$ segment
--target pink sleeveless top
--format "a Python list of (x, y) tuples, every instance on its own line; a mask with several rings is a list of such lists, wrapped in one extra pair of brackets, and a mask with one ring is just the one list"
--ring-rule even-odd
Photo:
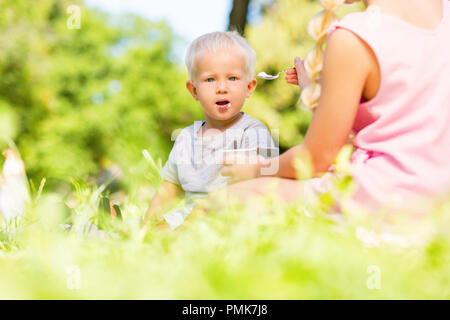
[(364, 12), (350, 13), (334, 26), (349, 30), (365, 41), (375, 54), (379, 64), (381, 73), (381, 83), (376, 97), (360, 104), (353, 128), (355, 135), (353, 144), (355, 148), (351, 161), (354, 166), (353, 177), (357, 187), (353, 200), (357, 203), (375, 210), (385, 207), (401, 209), (417, 208), (417, 204), (429, 203), (430, 198), (442, 200), (449, 199), (450, 191), (450, 1), (442, 0), (443, 8), (443, 18), (439, 26), (432, 30), (422, 29), (398, 18), (380, 13), (370, 8)]

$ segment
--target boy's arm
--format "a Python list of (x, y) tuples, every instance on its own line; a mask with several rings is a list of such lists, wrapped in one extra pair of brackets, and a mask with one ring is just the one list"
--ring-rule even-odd
[(180, 143), (179, 136), (176, 140), (174, 145), (169, 155), (169, 157), (163, 168), (159, 172), (163, 181), (150, 203), (144, 218), (143, 223), (153, 222), (159, 224), (164, 221), (162, 215), (166, 210), (170, 209), (171, 204), (173, 203), (180, 194), (182, 190), (178, 175), (178, 164), (177, 158), (179, 154), (179, 149)]
[(171, 203), (179, 196), (181, 192), (181, 188), (179, 185), (166, 181), (164, 181), (151, 201), (145, 216), (144, 222), (155, 221), (160, 223), (163, 219), (161, 215), (164, 210), (168, 208)]

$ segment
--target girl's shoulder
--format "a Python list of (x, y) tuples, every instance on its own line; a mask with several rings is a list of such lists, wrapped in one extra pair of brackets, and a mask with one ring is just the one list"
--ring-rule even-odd
[(346, 15), (341, 19), (333, 24), (329, 31), (328, 36), (330, 36), (336, 29), (341, 28), (345, 28), (351, 30), (356, 33), (362, 32), (366, 33), (368, 32), (375, 31), (379, 32), (383, 27), (383, 17), (380, 10), (375, 7), (369, 7), (364, 11), (360, 12), (356, 12), (350, 13)]
[(381, 38), (385, 38), (387, 25), (384, 25), (383, 18), (377, 7), (368, 7), (365, 11), (349, 13), (340, 20), (334, 23), (330, 29), (327, 36), (328, 46), (336, 47), (332, 51), (340, 52), (344, 55), (350, 56), (350, 59), (361, 60), (365, 60), (371, 64), (376, 60), (374, 55), (377, 51), (377, 44)]
[[(405, 37), (410, 37), (432, 35), (440, 31), (446, 26), (450, 26), (449, 22), (450, 0), (439, 0), (442, 4), (440, 15), (440, 22), (436, 28), (426, 29), (418, 26), (417, 16), (414, 22), (410, 22), (400, 17), (402, 15), (388, 10), (384, 10), (379, 6), (375, 5), (371, 5), (363, 11), (350, 13), (346, 15), (340, 20), (335, 23), (330, 30), (330, 33), (338, 27), (343, 27), (351, 30), (355, 32), (376, 37), (380, 37), (384, 39), (389, 38), (396, 38), (394, 37), (386, 37), (387, 34), (395, 33), (398, 35)], [(427, 15), (433, 14), (429, 9)]]
[(356, 32), (352, 29), (348, 28), (341, 28), (337, 27), (329, 33), (327, 41), (327, 49), (326, 51), (328, 55), (335, 55), (339, 56), (343, 59), (352, 61), (357, 62), (362, 59), (363, 61), (365, 57), (370, 57), (371, 53), (368, 45), (365, 38), (360, 35), (362, 33)]
[(365, 9), (367, 10), (356, 12), (354, 12), (347, 14), (339, 20), (338, 19), (337, 24), (344, 23), (348, 23), (364, 21), (370, 13), (374, 13), (375, 12), (368, 9)]

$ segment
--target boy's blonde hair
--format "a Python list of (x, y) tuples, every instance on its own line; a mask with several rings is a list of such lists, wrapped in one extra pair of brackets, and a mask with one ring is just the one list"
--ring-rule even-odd
[(337, 20), (334, 11), (346, 1), (344, 0), (319, 0), (321, 4), (324, 8), (321, 12), (314, 16), (308, 25), (308, 31), (310, 35), (316, 43), (305, 59), (305, 68), (309, 77), (312, 81), (308, 87), (304, 88), (301, 95), (301, 99), (304, 105), (311, 109), (315, 109), (318, 103), (321, 93), (321, 86), (317, 81), (320, 77), (323, 66), (323, 53), (322, 46), (326, 39), (328, 32), (336, 20)]
[(230, 48), (234, 46), (241, 49), (246, 62), (246, 72), (249, 77), (253, 77), (256, 59), (256, 53), (245, 38), (244, 38), (235, 31), (229, 31), (225, 32), (215, 32), (202, 35), (193, 41), (188, 48), (185, 59), (185, 63), (189, 74), (189, 78), (192, 79), (195, 74), (196, 68), (195, 62), (197, 56), (201, 51), (206, 50), (214, 52), (219, 49)]

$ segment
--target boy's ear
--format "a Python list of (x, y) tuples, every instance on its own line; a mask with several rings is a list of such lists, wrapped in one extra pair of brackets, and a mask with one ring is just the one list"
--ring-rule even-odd
[(197, 93), (196, 89), (192, 81), (190, 80), (189, 79), (186, 83), (186, 87), (195, 100), (198, 100)]
[(246, 97), (249, 98), (250, 98), (255, 89), (256, 89), (257, 85), (257, 80), (254, 78), (252, 78), (248, 84), (248, 88)]

